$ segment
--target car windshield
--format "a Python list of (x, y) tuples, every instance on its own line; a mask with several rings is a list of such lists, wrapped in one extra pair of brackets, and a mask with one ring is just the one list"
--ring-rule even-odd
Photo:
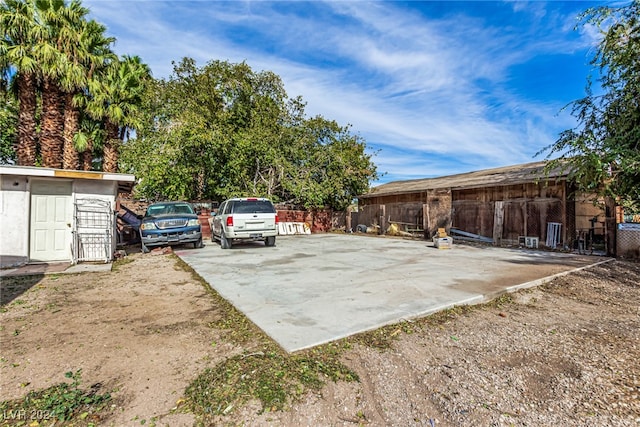
[(272, 204), (268, 201), (248, 201), (236, 202), (234, 206), (233, 213), (274, 213), (274, 208)]
[(189, 204), (160, 204), (158, 205), (153, 205), (148, 207), (147, 211), (147, 215), (150, 216), (160, 215), (167, 214), (193, 214), (193, 210)]

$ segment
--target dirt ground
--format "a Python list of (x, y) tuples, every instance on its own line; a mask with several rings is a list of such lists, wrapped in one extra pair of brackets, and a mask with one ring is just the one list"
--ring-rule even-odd
[[(614, 261), (555, 279), (551, 284), (515, 293), (512, 302), (463, 311), (443, 323), (426, 323), (411, 335), (399, 330), (391, 349), (381, 350), (356, 344), (344, 354), (343, 362), (359, 374), (359, 383), (328, 382), (320, 394), (308, 394), (285, 412), (261, 413), (256, 401), (218, 418), (219, 425), (276, 426), (525, 426), (538, 425), (588, 426), (639, 426), (640, 418), (640, 263)], [(213, 297), (173, 256), (134, 253), (112, 272), (34, 276), (18, 280), (2, 278), (0, 373), (0, 400), (14, 399), (64, 381), (64, 372), (82, 370), (82, 385), (112, 391), (112, 406), (96, 425), (119, 426), (189, 426), (195, 423), (195, 416), (171, 411), (178, 405), (186, 386), (204, 369), (251, 348), (231, 344), (220, 331), (209, 325), (222, 314)]]

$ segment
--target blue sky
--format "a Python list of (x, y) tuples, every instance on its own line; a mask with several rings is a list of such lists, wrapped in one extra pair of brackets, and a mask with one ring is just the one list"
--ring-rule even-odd
[(578, 14), (591, 6), (607, 3), (579, 1), (503, 1), (379, 2), (355, 1), (238, 1), (86, 0), (82, 3), (91, 10), (91, 17), (107, 26), (109, 35), (117, 38), (116, 53), (138, 55), (150, 66), (155, 78), (167, 78), (172, 72), (171, 62), (190, 56), (201, 66), (212, 60), (245, 61), (256, 71), (269, 70), (281, 76), (289, 97), (302, 96), (308, 116), (321, 115), (347, 126), (365, 139), (372, 152), (381, 177), (378, 183), (437, 176), (541, 160), (536, 153), (556, 140), (561, 131), (575, 126), (577, 121), (561, 108), (583, 95), (587, 76), (594, 73), (589, 63), (598, 36), (594, 28), (576, 27)]

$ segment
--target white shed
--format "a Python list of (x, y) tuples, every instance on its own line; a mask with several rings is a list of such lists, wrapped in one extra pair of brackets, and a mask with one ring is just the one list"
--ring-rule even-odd
[(135, 179), (134, 175), (18, 166), (0, 165), (0, 255), (2, 267), (16, 266), (29, 263), (48, 262), (111, 261), (116, 241), (115, 201), (119, 192), (131, 192)]

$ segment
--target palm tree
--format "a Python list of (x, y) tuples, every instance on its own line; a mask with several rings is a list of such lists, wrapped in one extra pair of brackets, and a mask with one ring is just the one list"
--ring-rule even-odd
[(139, 126), (139, 107), (144, 90), (144, 83), (151, 75), (149, 67), (137, 56), (123, 56), (121, 60), (112, 62), (104, 74), (90, 82), (89, 89), (94, 99), (88, 107), (94, 118), (104, 118), (106, 134), (103, 150), (103, 172), (117, 172), (119, 153), (119, 146), (131, 130)]
[(38, 13), (41, 18), (42, 26), (42, 31), (36, 47), (38, 61), (41, 65), (43, 77), (42, 104), (42, 118), (40, 139), (42, 154), (42, 163), (44, 167), (61, 168), (63, 164), (63, 140), (65, 96), (61, 83), (65, 77), (68, 81), (76, 83), (80, 78), (68, 77), (78, 70), (73, 63), (74, 58), (68, 56), (68, 52), (73, 51), (77, 42), (77, 33), (82, 30), (84, 18), (89, 12), (78, 0), (72, 0), (70, 4), (66, 5), (64, 0), (37, 0)]
[(84, 147), (75, 145), (74, 139), (80, 128), (80, 111), (79, 106), (86, 105), (86, 97), (91, 95), (86, 90), (89, 79), (93, 78), (96, 71), (102, 69), (111, 61), (118, 59), (111, 51), (109, 47), (116, 39), (103, 36), (107, 28), (93, 20), (83, 22), (80, 30), (77, 35), (77, 43), (70, 45), (66, 55), (69, 60), (67, 69), (65, 70), (61, 79), (61, 85), (65, 94), (64, 112), (63, 151), (63, 169), (79, 169), (78, 151), (84, 152)]
[(0, 40), (0, 65), (3, 76), (11, 77), (16, 95), (19, 101), (17, 147), (17, 164), (25, 166), (35, 166), (37, 157), (37, 125), (36, 121), (38, 80), (39, 66), (35, 50), (37, 38), (37, 25), (35, 20), (36, 10), (34, 1), (4, 0), (0, 5), (0, 26), (2, 33)]
[(8, 80), (3, 78), (0, 82), (0, 164), (15, 164), (17, 159), (16, 156), (16, 143), (18, 115), (18, 102), (14, 95), (5, 88)]
[(81, 116), (80, 127), (74, 138), (74, 145), (81, 154), (81, 170), (88, 171), (94, 170), (93, 166), (94, 154), (96, 150), (102, 151), (103, 143), (105, 136), (105, 131), (101, 122), (92, 118), (88, 115), (84, 113)]

